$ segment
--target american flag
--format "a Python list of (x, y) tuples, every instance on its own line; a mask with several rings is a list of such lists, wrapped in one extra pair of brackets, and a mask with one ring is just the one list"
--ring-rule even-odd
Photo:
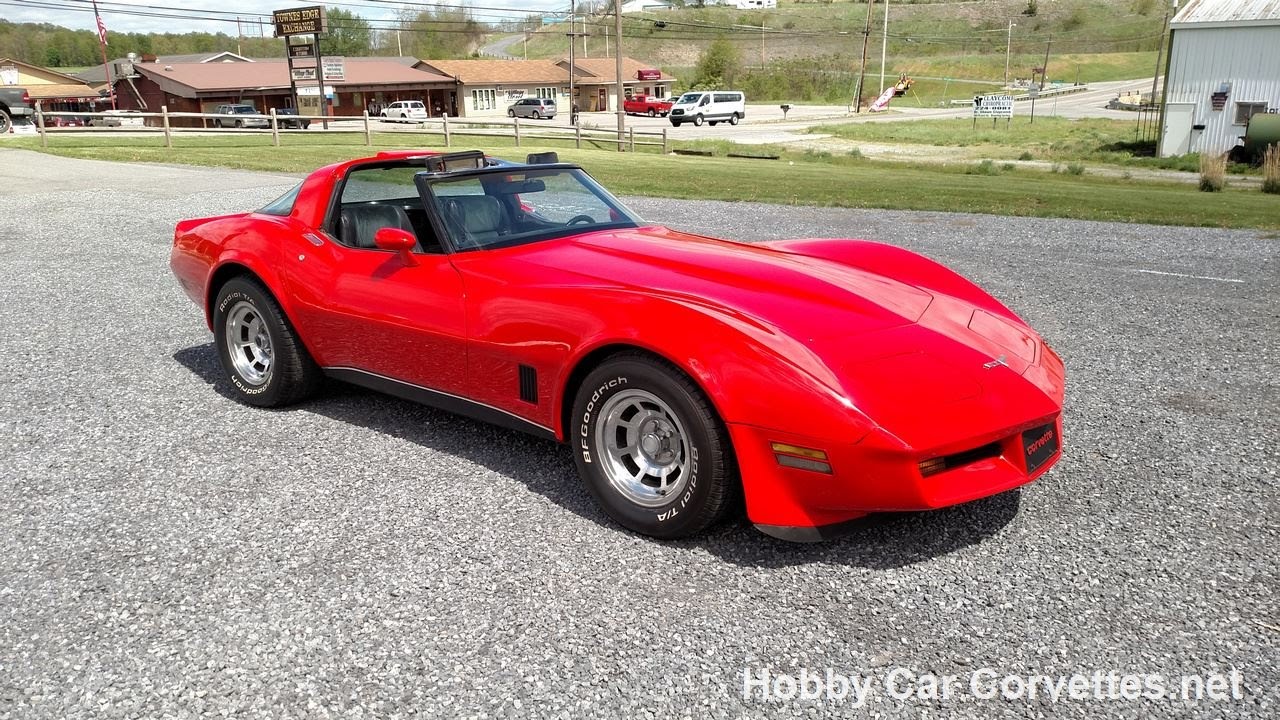
[(100, 43), (104, 46), (108, 45), (107, 34), (107, 30), (104, 22), (98, 13), (96, 5), (94, 1), (94, 10)]

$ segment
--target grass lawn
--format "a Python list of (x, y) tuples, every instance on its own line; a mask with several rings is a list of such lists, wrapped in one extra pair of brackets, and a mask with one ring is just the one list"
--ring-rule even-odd
[[(1020, 103), (1012, 121), (978, 121), (975, 125), (972, 119), (946, 119), (905, 122), (875, 122), (845, 123), (815, 126), (808, 132), (832, 135), (846, 140), (881, 143), (965, 147), (975, 148), (982, 156), (997, 159), (1030, 159), (1064, 162), (1092, 161), (1126, 166), (1181, 170), (1191, 172), (1198, 172), (1198, 155), (1169, 158), (1159, 158), (1141, 155), (1136, 144), (1136, 120), (1072, 119), (1053, 117), (1039, 117), (1031, 124), (1025, 103)], [(1251, 167), (1232, 165), (1231, 173), (1255, 174), (1260, 171)]]
[[(919, 166), (816, 153), (786, 153), (781, 160), (670, 156), (649, 152), (622, 155), (608, 149), (574, 149), (571, 143), (540, 143), (519, 148), (490, 137), (472, 143), (455, 137), (454, 149), (481, 149), (498, 156), (519, 159), (527, 152), (556, 149), (564, 160), (579, 163), (617, 194), (826, 206), (973, 212), (990, 214), (1074, 218), (1162, 224), (1280, 230), (1280, 196), (1229, 187), (1224, 193), (1201, 193), (1192, 185), (988, 167), (977, 173), (973, 165)], [(178, 137), (174, 149), (164, 148), (159, 138), (52, 137), (47, 152), (73, 157), (118, 161), (177, 163), (303, 174), (326, 163), (365, 155), (380, 149), (416, 147), (404, 133), (376, 134), (374, 148), (364, 146), (362, 133), (345, 136), (287, 136), (283, 147), (271, 147), (269, 136)], [(39, 151), (39, 138), (14, 138), (6, 145)], [(439, 136), (418, 136), (428, 143)]]

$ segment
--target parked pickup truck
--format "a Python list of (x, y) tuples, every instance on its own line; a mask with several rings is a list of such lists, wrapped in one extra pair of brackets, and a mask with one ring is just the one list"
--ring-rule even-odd
[(645, 95), (634, 95), (624, 101), (623, 106), (624, 112), (628, 114), (642, 114), (650, 117), (661, 116), (665, 117), (670, 112), (673, 102)]
[(13, 117), (34, 117), (35, 111), (31, 99), (26, 89), (20, 87), (0, 86), (0, 133), (7, 133), (11, 130), (13, 123)]

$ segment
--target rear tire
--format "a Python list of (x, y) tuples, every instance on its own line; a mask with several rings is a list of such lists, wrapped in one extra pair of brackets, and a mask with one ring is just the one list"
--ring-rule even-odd
[(737, 488), (736, 465), (726, 429), (704, 394), (691, 379), (671, 364), (636, 353), (624, 353), (613, 357), (588, 375), (576, 393), (568, 433), (578, 471), (594, 498), (611, 518), (633, 531), (658, 538), (669, 539), (695, 535), (723, 518), (733, 503)]
[(237, 398), (244, 403), (261, 407), (281, 407), (304, 400), (318, 390), (322, 380), (321, 371), (299, 339), (277, 302), (260, 282), (247, 276), (231, 278), (219, 289), (213, 308), (213, 328), (219, 360)]
[(656, 110), (652, 108), (650, 108), (647, 113), (648, 117), (652, 118), (656, 116), (657, 114)]
[(536, 120), (541, 119), (541, 115), (539, 111), (533, 111), (531, 117), (532, 119)]
[(740, 119), (738, 114), (734, 113), (729, 119), (729, 123), (736, 126)]
[(0, 110), (0, 134), (5, 134), (9, 133), (13, 125), (10, 115), (5, 110)]

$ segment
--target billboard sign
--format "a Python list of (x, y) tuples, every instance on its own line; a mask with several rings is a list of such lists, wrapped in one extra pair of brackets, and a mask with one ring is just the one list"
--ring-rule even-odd
[(300, 7), (273, 11), (274, 35), (278, 37), (285, 37), (302, 34), (321, 34), (325, 32), (327, 25), (323, 6)]
[(1009, 95), (989, 95), (985, 96), (975, 96), (973, 106), (973, 118), (998, 118), (1011, 119), (1013, 115), (1013, 98)]

